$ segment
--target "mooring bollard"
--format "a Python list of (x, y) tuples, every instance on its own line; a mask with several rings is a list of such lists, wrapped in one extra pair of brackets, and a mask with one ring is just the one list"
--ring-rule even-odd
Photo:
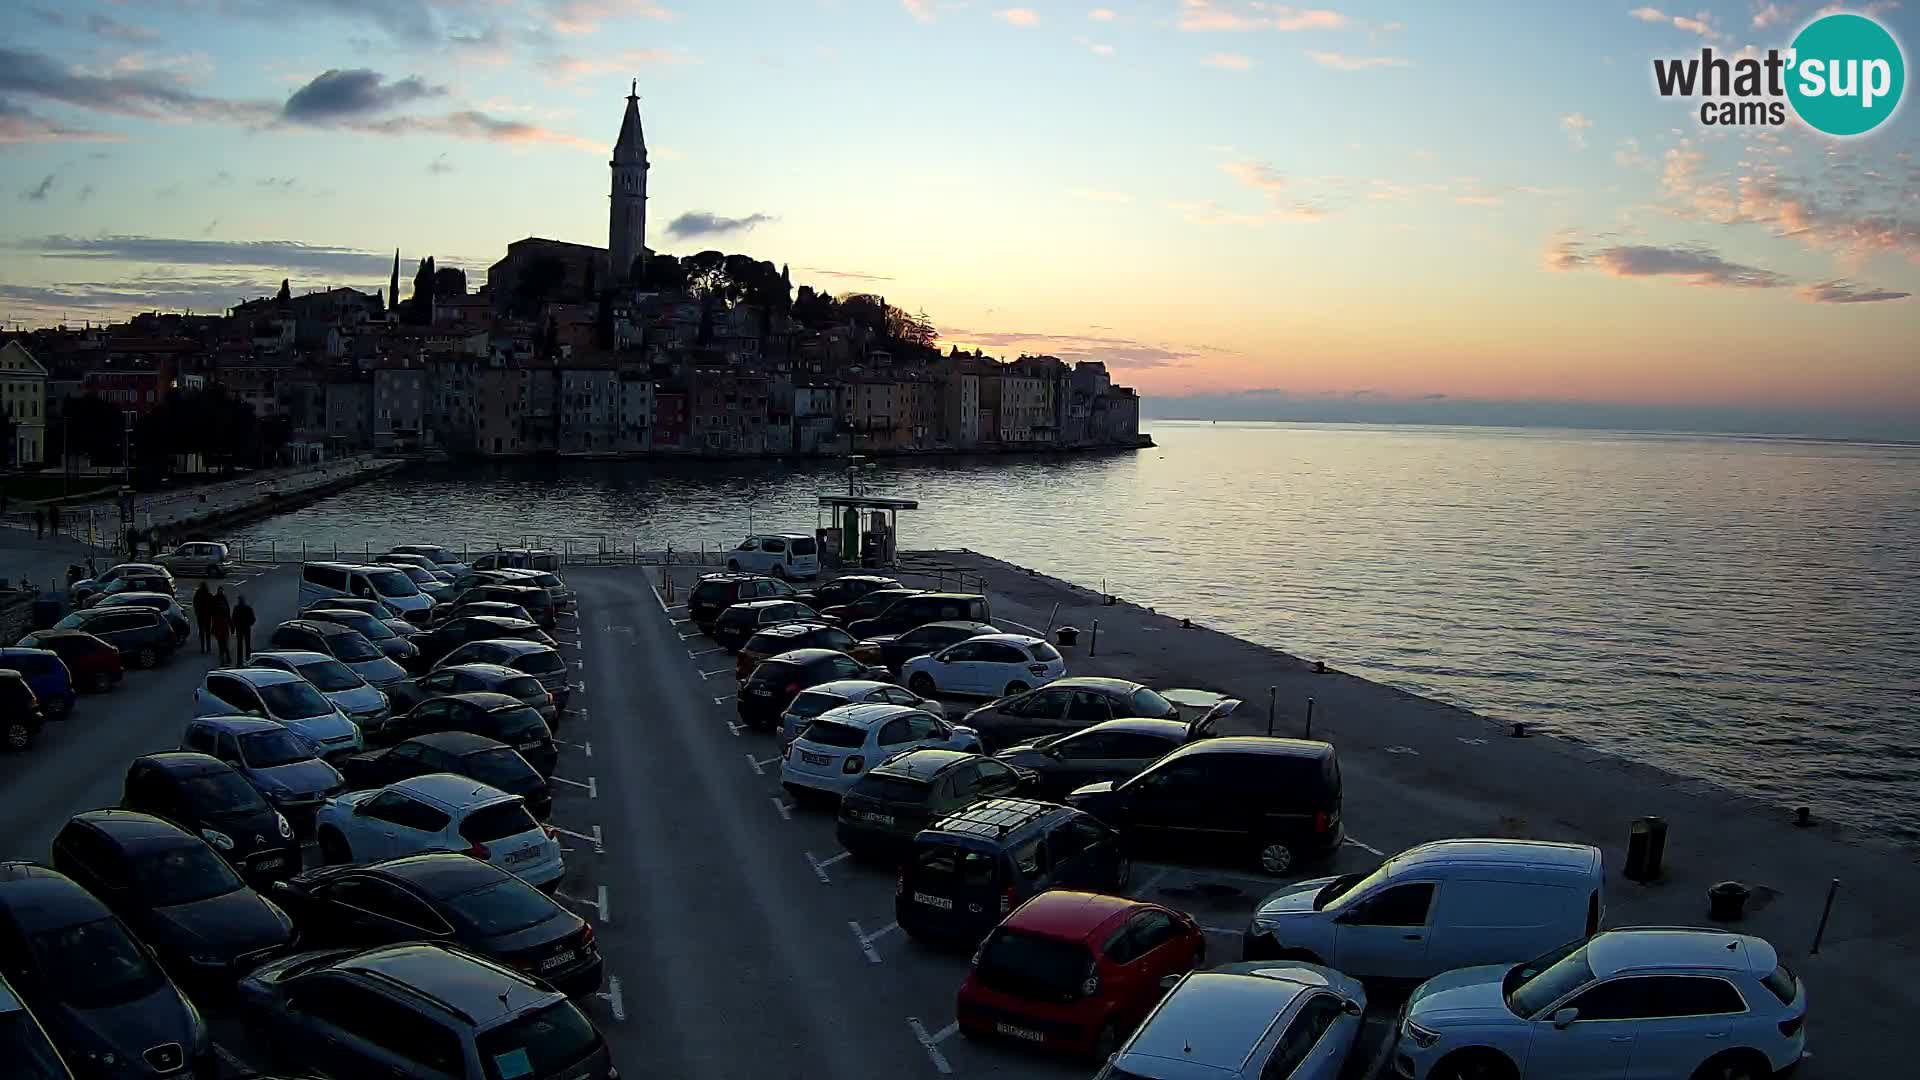
[(1838, 889), (1841, 883), (1839, 878), (1832, 878), (1829, 890), (1810, 950), (1808, 955), (1817, 955), (1819, 951), (1833, 906)]
[(1312, 726), (1315, 701), (1314, 697), (1308, 697), (1307, 702), (1304, 739), (1312, 739)]
[(1099, 621), (1096, 617), (1092, 622), (1088, 655), (1092, 657), (1097, 655), (1097, 641), (1099, 626)]
[(1269, 686), (1269, 713), (1267, 729), (1267, 735), (1271, 737), (1274, 733), (1277, 711), (1277, 686)]

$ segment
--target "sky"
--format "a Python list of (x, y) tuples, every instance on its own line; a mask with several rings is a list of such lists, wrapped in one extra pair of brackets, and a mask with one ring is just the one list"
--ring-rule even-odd
[[(1908, 103), (1870, 135), (1840, 140), (1799, 125), (1716, 128), (1654, 90), (1652, 59), (1787, 46), (1820, 5), (1728, 0), (1673, 9), (1620, 2), (1278, 5), (1244, 0), (967, 0), (4, 0), (0, 24), (0, 323), (29, 326), (119, 317), (145, 309), (214, 311), (275, 288), (383, 287), (396, 246), (408, 277), (420, 256), (466, 269), (475, 287), (511, 240), (533, 235), (604, 246), (610, 154), (630, 80), (637, 80), (651, 160), (648, 246), (680, 255), (713, 247), (790, 265), (795, 283), (878, 294), (933, 318), (945, 342), (1011, 358), (1022, 351), (1104, 361), (1160, 415), (1326, 415), (1387, 404), (1395, 417), (1552, 413), (1685, 425), (1688, 415), (1729, 417), (1727, 425), (1920, 436), (1920, 186), (1920, 110)], [(1859, 5), (1907, 45), (1920, 40), (1920, 3)]]

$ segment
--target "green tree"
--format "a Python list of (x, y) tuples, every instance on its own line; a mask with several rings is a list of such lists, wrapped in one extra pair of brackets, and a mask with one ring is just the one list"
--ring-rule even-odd
[(276, 297), (276, 301), (283, 304), (289, 302), (291, 298), (289, 279), (283, 279), (281, 283)]
[(443, 296), (451, 298), (465, 296), (467, 292), (467, 279), (465, 271), (456, 267), (434, 269), (432, 296), (436, 299)]

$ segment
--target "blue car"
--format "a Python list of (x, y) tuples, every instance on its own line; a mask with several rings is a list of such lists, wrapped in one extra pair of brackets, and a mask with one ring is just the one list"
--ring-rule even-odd
[(20, 647), (0, 647), (0, 669), (18, 670), (37, 698), (47, 719), (63, 719), (70, 713), (76, 694), (70, 672), (58, 654), (50, 650)]

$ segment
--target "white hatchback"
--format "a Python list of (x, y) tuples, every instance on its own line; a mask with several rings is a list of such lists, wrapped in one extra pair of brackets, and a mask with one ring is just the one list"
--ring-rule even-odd
[(924, 709), (894, 704), (854, 704), (833, 708), (813, 719), (785, 749), (781, 770), (782, 785), (797, 798), (816, 793), (840, 796), (870, 768), (906, 750), (928, 748), (983, 753), (981, 738), (973, 729), (952, 724)]
[(956, 643), (933, 654), (911, 658), (900, 669), (907, 687), (919, 695), (952, 694), (997, 698), (1024, 692), (1066, 676), (1066, 665), (1060, 653), (1042, 638), (1019, 634), (985, 634)]
[(329, 800), (317, 812), (315, 832), (323, 861), (330, 863), (381, 861), (429, 851), (449, 851), (466, 854), (508, 871), (549, 893), (556, 887), (565, 869), (557, 832), (536, 822), (521, 798), (466, 777), (437, 772), (406, 779), (379, 789), (344, 793)]

